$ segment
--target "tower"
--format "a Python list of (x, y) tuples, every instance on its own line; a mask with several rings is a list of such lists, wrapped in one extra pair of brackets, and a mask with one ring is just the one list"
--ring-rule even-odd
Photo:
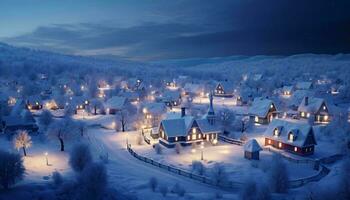
[(213, 96), (212, 91), (209, 95), (210, 104), (209, 107), (207, 114), (207, 116), (206, 116), (209, 123), (209, 124), (214, 125), (215, 125), (215, 123), (216, 119), (214, 110), (213, 105)]

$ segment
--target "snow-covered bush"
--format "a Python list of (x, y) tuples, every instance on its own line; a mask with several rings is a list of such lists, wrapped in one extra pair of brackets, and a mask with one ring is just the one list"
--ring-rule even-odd
[(215, 164), (213, 168), (211, 170), (211, 174), (212, 178), (215, 182), (216, 184), (225, 183), (227, 180), (227, 174), (224, 166), (220, 164), (216, 163), (218, 164)]
[(183, 187), (178, 183), (176, 183), (173, 187), (171, 191), (171, 192), (176, 194), (180, 197), (183, 197), (185, 195), (186, 191), (184, 187)]
[(243, 186), (240, 196), (242, 200), (267, 200), (271, 199), (270, 193), (268, 187), (264, 184), (258, 185), (255, 181), (251, 180), (248, 180)]
[(92, 163), (85, 167), (78, 179), (79, 190), (78, 195), (78, 199), (82, 199), (91, 200), (103, 199), (103, 197), (105, 193), (108, 186), (107, 173), (105, 166), (101, 163)]
[(89, 146), (88, 145), (84, 143), (79, 143), (81, 144), (76, 144), (72, 149), (70, 153), (69, 163), (73, 170), (77, 172), (80, 172), (84, 170), (84, 168), (92, 162), (92, 157)]
[(11, 153), (4, 151), (0, 150), (0, 183), (3, 188), (6, 189), (13, 185), (18, 181), (22, 180), (24, 176), (25, 170), (21, 156), (19, 154)]
[(155, 144), (154, 147), (156, 153), (158, 154), (162, 154), (162, 148), (160, 144)]
[(168, 186), (166, 184), (162, 184), (159, 189), (161, 194), (163, 195), (164, 198), (167, 194), (168, 192)]
[(48, 110), (44, 110), (41, 114), (39, 118), (39, 123), (46, 128), (52, 123), (53, 119), (53, 117), (50, 111)]
[(82, 135), (82, 137), (86, 134), (87, 130), (87, 126), (85, 122), (81, 121), (78, 121), (76, 124), (78, 130), (80, 134), (81, 137)]
[(180, 155), (182, 148), (180, 143), (176, 143), (175, 147), (175, 151), (178, 155), (179, 153)]
[(149, 181), (149, 185), (152, 191), (154, 192), (156, 189), (158, 185), (158, 181), (156, 177), (151, 177)]
[(289, 175), (288, 177), (287, 167), (283, 161), (281, 157), (282, 156), (275, 155), (271, 163), (270, 169), (269, 172), (269, 180), (270, 188), (272, 192), (280, 193), (284, 193), (288, 191)]
[(60, 186), (63, 182), (63, 178), (61, 174), (57, 171), (54, 171), (52, 174), (53, 183), (57, 186)]
[(196, 173), (200, 175), (203, 175), (205, 171), (205, 166), (201, 163), (203, 162), (197, 161), (192, 161), (192, 170), (195, 174)]
[(31, 147), (32, 143), (31, 138), (28, 134), (28, 132), (24, 130), (19, 130), (17, 134), (14, 139), (13, 144), (14, 142), (14, 146), (17, 150), (22, 149), (23, 151), (24, 156), (27, 156), (26, 149), (30, 147)]
[(51, 124), (48, 129), (48, 137), (59, 141), (60, 145), (60, 150), (63, 151), (64, 151), (65, 147), (65, 141), (76, 137), (78, 135), (77, 132), (76, 127), (72, 120), (71, 119), (66, 117), (66, 118), (63, 119), (59, 121), (57, 121)]

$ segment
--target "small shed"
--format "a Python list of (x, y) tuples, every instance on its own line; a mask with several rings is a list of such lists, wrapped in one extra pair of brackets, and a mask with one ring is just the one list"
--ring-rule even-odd
[(247, 159), (259, 160), (259, 153), (262, 149), (258, 143), (255, 139), (250, 139), (244, 146), (244, 157)]

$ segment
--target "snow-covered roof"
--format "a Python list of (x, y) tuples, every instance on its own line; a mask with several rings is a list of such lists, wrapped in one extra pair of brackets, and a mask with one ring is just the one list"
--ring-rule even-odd
[(266, 117), (266, 116), (272, 105), (274, 106), (272, 100), (264, 98), (255, 98), (253, 102), (251, 107), (250, 107), (248, 112), (250, 116), (251, 115), (261, 117)]
[(113, 97), (107, 100), (105, 104), (107, 108), (120, 109), (122, 109), (123, 108), (125, 104), (127, 99), (125, 98), (127, 97), (114, 96)]
[(284, 86), (282, 89), (283, 92), (292, 92), (293, 90), (293, 86)]
[(224, 88), (222, 89), (226, 92), (224, 93), (234, 93), (234, 84), (232, 82), (228, 81), (225, 81), (218, 83), (219, 86), (219, 84)]
[(263, 77), (263, 75), (261, 74), (254, 74), (253, 79), (254, 81), (258, 81), (262, 79)]
[(33, 105), (37, 103), (41, 104), (42, 102), (42, 101), (41, 97), (37, 95), (32, 95), (34, 96), (29, 96), (26, 100), (29, 104)]
[(203, 119), (198, 119), (194, 120), (197, 122), (199, 128), (203, 134), (214, 133), (219, 133), (220, 131), (219, 127), (215, 125), (211, 125), (208, 121), (209, 120), (205, 117), (201, 118)]
[(176, 101), (181, 97), (181, 93), (178, 91), (166, 90), (163, 94), (163, 99), (170, 101)]
[(244, 151), (250, 152), (254, 152), (261, 151), (262, 149), (258, 143), (255, 139), (250, 139), (249, 141), (245, 143), (244, 147)]
[(143, 109), (145, 109), (145, 112), (150, 113), (154, 115), (159, 115), (164, 113), (165, 111), (166, 113), (166, 107), (164, 103), (155, 103), (151, 102), (153, 103), (148, 103), (143, 106)]
[(139, 99), (140, 97), (139, 93), (135, 92), (128, 91), (124, 91), (120, 93), (119, 92), (119, 96), (125, 97), (126, 98), (130, 101), (133, 101)]
[[(311, 126), (306, 122), (291, 120), (274, 119), (269, 125), (265, 132), (265, 136), (274, 140), (280, 141), (287, 144), (290, 144), (294, 146), (302, 147), (310, 145), (317, 145), (313, 130), (312, 126)], [(289, 140), (288, 136), (290, 132), (291, 133), (295, 136), (293, 140)], [(274, 130), (278, 128), (278, 136), (274, 136)]]
[(186, 83), (184, 87), (184, 89), (186, 92), (193, 93), (197, 93), (201, 92), (202, 86), (199, 84), (190, 83)]
[(187, 116), (187, 115), (183, 117), (178, 117), (175, 115), (170, 115), (169, 118), (165, 119), (161, 121), (161, 125), (162, 125), (165, 132), (168, 137), (185, 136), (187, 135), (188, 131), (192, 125), (194, 119), (195, 118), (191, 116)]
[(312, 85), (312, 82), (297, 82), (296, 85), (297, 90), (298, 89), (305, 90), (311, 89)]
[[(320, 109), (323, 104), (326, 105), (325, 102), (325, 100), (321, 98), (311, 97), (304, 97), (298, 108), (298, 111), (301, 112), (317, 113)], [(305, 100), (306, 102), (306, 98), (308, 98), (308, 103), (306, 106)]]

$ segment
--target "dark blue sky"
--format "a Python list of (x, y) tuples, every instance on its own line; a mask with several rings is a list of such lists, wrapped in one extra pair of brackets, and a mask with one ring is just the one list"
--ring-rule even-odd
[(216, 57), (234, 55), (288, 55), (302, 53), (350, 53), (350, 0), (217, 0), (180, 0), (176, 1), (152, 0), (95, 0), (77, 0), (73, 1), (63, 0), (56, 1), (50, 0), (1, 0), (0, 5), (0, 40), (14, 45), (31, 47), (70, 54), (89, 55), (112, 55), (118, 57), (136, 60), (155, 60), (196, 57)]

